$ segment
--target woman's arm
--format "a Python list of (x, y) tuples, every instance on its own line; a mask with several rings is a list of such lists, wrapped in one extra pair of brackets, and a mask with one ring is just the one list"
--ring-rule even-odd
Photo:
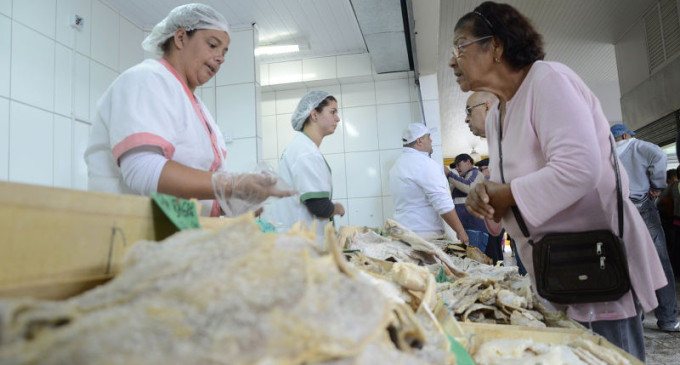
[(212, 172), (195, 169), (171, 160), (169, 160), (162, 169), (158, 184), (158, 192), (175, 196), (181, 198), (189, 199), (194, 198), (201, 200), (215, 199), (212, 182)]

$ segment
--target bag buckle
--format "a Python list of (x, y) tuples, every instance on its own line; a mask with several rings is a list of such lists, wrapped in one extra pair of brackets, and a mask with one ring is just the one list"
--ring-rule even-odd
[(596, 253), (599, 257), (602, 253), (602, 249), (603, 243), (601, 242), (597, 242), (596, 245)]
[(603, 270), (605, 269), (605, 261), (606, 257), (602, 256), (601, 258), (600, 256), (600, 269)]

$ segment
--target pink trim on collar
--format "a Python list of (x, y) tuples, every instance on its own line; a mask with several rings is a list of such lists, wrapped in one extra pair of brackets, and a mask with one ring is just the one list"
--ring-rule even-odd
[(214, 172), (220, 168), (222, 164), (222, 159), (219, 152), (220, 150), (216, 135), (210, 126), (207, 118), (203, 111), (202, 106), (199, 106), (196, 98), (174, 68), (165, 59), (161, 58), (157, 60), (168, 69), (176, 78), (181, 84), (197, 115), (203, 124), (204, 128), (210, 139), (214, 157), (214, 159), (209, 171)]

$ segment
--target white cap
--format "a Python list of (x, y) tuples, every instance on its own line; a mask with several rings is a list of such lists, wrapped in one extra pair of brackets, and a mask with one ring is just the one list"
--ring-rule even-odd
[(229, 34), (229, 25), (224, 16), (209, 6), (195, 3), (182, 5), (175, 8), (162, 21), (155, 25), (151, 33), (145, 39), (142, 43), (142, 47), (148, 52), (162, 54), (161, 46), (165, 41), (173, 36), (176, 30), (182, 28), (188, 31), (199, 29), (221, 30)]
[(430, 133), (436, 132), (437, 128), (427, 128), (425, 124), (421, 123), (412, 123), (402, 132), (402, 142), (405, 144), (409, 144), (416, 140), (416, 139), (421, 137), (427, 134), (432, 134)]

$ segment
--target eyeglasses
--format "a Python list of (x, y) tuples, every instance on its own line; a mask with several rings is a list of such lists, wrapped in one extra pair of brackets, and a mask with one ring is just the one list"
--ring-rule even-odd
[(485, 36), (480, 38), (464, 42), (458, 45), (454, 45), (451, 49), (452, 56), (456, 58), (460, 58), (461, 55), (464, 47), (466, 47), (471, 44), (485, 40), (494, 37), (491, 35), (487, 36)]
[(467, 104), (465, 108), (466, 112), (466, 115), (469, 116), (471, 115), (472, 110), (476, 107), (487, 104), (485, 103), (487, 102), (483, 102), (472, 106), (467, 106)]

